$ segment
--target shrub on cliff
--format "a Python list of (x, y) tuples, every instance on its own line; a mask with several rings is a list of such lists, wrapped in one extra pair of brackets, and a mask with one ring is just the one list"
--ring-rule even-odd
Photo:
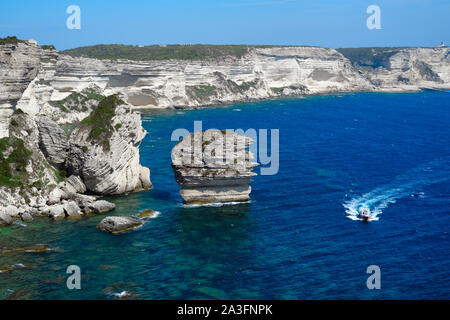
[(88, 111), (90, 106), (99, 102), (106, 97), (102, 95), (97, 90), (89, 86), (80, 92), (72, 92), (69, 96), (62, 100), (49, 102), (54, 106), (57, 107), (64, 113), (75, 112), (84, 112)]
[(11, 44), (17, 44), (25, 41), (19, 39), (15, 36), (8, 36), (4, 38), (0, 38), (0, 45)]
[(360, 48), (342, 48), (336, 49), (347, 58), (356, 66), (366, 66), (374, 68), (382, 67), (386, 68), (390, 68), (389, 59), (394, 55), (399, 52), (402, 48), (396, 47), (364, 47)]
[(25, 169), (30, 159), (32, 152), (26, 148), (23, 140), (13, 137), (8, 137), (0, 139), (0, 186), (15, 187), (19, 187), (23, 185), (23, 181), (28, 177)]
[(41, 48), (45, 50), (56, 50), (55, 46), (53, 45), (41, 45)]
[(105, 151), (109, 151), (110, 147), (109, 141), (114, 131), (112, 124), (112, 119), (115, 115), (115, 111), (116, 107), (122, 104), (125, 104), (123, 100), (121, 100), (117, 94), (115, 95), (111, 95), (101, 100), (98, 105), (91, 113), (88, 117), (83, 120), (80, 125), (82, 129), (89, 130), (88, 141), (90, 141), (92, 145), (101, 145)]

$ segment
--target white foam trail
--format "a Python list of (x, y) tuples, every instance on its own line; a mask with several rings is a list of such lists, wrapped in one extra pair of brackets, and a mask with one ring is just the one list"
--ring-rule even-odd
[(13, 225), (17, 225), (23, 227), (27, 227), (27, 225), (19, 221), (15, 221), (14, 220)]
[(220, 207), (228, 205), (249, 204), (251, 201), (247, 201), (245, 202), (232, 202), (216, 203), (198, 204), (193, 204), (187, 205), (185, 204), (181, 205), (185, 208), (189, 208), (208, 207)]
[(156, 218), (161, 215), (161, 212), (159, 211), (155, 211), (153, 216), (152, 219)]
[(138, 219), (139, 220), (146, 221), (157, 218), (157, 217), (161, 215), (161, 212), (159, 211), (154, 211), (153, 215), (150, 217), (148, 217), (144, 219), (137, 216), (132, 216)]
[(358, 217), (358, 212), (360, 208), (369, 208), (371, 211), (371, 221), (379, 221), (378, 215), (382, 214), (383, 210), (391, 204), (394, 204), (399, 199), (409, 196), (423, 198), (425, 193), (419, 189), (427, 185), (438, 183), (450, 180), (450, 157), (445, 157), (431, 161), (395, 178), (391, 183), (373, 190), (343, 203), (344, 208), (346, 208), (347, 217), (352, 220), (363, 220)]
[(114, 296), (118, 298), (123, 298), (131, 295), (130, 294), (128, 291), (123, 291), (119, 293), (114, 293)]
[(24, 264), (20, 263), (16, 264), (10, 266), (13, 268), (23, 268), (26, 266)]

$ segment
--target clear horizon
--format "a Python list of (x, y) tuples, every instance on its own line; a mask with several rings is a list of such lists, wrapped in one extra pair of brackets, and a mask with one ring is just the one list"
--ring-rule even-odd
[[(150, 1), (130, 0), (126, 2), (97, 0), (59, 1), (46, 0), (38, 2), (23, 0), (10, 3), (1, 3), (0, 8), (0, 37), (13, 36), (23, 39), (34, 39), (40, 44), (52, 44), (59, 50), (99, 44), (147, 45), (168, 44), (255, 45), (316, 46), (333, 48), (354, 47), (434, 47), (442, 41), (447, 42), (450, 28), (450, 2), (440, 0), (396, 0), (364, 1), (350, 0), (338, 5), (332, 0), (310, 1), (280, 0), (219, 0), (206, 3), (199, 0), (154, 0)], [(81, 10), (81, 30), (69, 30), (66, 26), (66, 20), (70, 15), (65, 10), (71, 5), (78, 5)], [(381, 8), (381, 29), (369, 30), (366, 25), (369, 15), (366, 10), (373, 3)]]

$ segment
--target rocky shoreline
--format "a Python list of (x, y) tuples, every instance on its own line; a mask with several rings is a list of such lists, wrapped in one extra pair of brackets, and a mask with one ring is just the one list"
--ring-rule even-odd
[[(103, 195), (124, 194), (152, 188), (150, 170), (140, 165), (139, 146), (146, 134), (142, 126), (140, 114), (134, 109), (147, 108), (193, 108), (247, 101), (257, 101), (285, 97), (366, 91), (371, 92), (409, 92), (423, 89), (450, 90), (450, 48), (404, 48), (392, 55), (383, 66), (359, 68), (337, 50), (315, 47), (282, 47), (252, 48), (242, 57), (225, 57), (211, 61), (166, 60), (162, 61), (101, 60), (71, 56), (57, 52), (53, 47), (39, 47), (35, 41), (11, 39), (12, 43), (0, 44), (0, 225), (8, 225), (19, 219), (30, 222), (34, 216), (46, 216), (52, 219), (77, 218), (92, 213), (103, 213), (114, 209), (114, 205), (96, 198)], [(241, 167), (236, 163), (218, 165), (219, 155), (210, 153), (210, 147), (225, 134), (219, 131), (201, 133), (202, 138), (211, 134), (202, 147), (200, 163), (187, 163), (183, 156), (194, 156), (186, 144), (191, 138), (195, 143), (196, 133), (184, 139), (172, 150), (172, 165), (184, 202), (188, 204), (201, 204), (219, 202), (244, 202), (250, 200), (252, 169), (255, 165), (246, 149), (249, 142), (242, 136), (232, 136), (235, 141), (245, 140), (245, 147), (234, 150), (237, 156), (248, 156)], [(237, 144), (225, 142), (224, 149), (235, 148)]]
[(98, 196), (120, 194), (150, 189), (152, 185), (150, 179), (150, 170), (139, 164), (139, 146), (146, 133), (141, 124), (140, 114), (131, 111), (131, 107), (124, 102), (116, 94), (101, 99), (92, 112), (71, 131), (65, 132), (60, 126), (44, 115), (29, 115), (18, 108), (10, 118), (8, 137), (0, 138), (0, 176), (1, 180), (0, 197), (0, 225), (9, 225), (19, 219), (29, 222), (36, 216), (46, 216), (53, 220), (59, 220), (67, 218), (79, 218), (92, 213), (99, 214), (114, 210), (115, 204), (102, 200), (97, 200)]

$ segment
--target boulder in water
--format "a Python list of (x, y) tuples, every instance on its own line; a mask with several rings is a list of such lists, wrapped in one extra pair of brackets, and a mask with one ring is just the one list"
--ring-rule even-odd
[(90, 210), (91, 208), (94, 212), (95, 213), (99, 214), (108, 212), (114, 210), (116, 206), (114, 204), (104, 200), (99, 200), (90, 204)]
[(101, 230), (112, 234), (116, 234), (125, 232), (133, 230), (143, 225), (143, 222), (135, 218), (129, 217), (105, 217), (100, 223), (97, 227)]
[(235, 202), (246, 202), (250, 200), (251, 188), (249, 184), (256, 173), (252, 172), (253, 168), (259, 164), (253, 161), (253, 155), (248, 149), (253, 140), (245, 135), (237, 134), (230, 130), (208, 130), (193, 133), (183, 138), (172, 150), (172, 166), (177, 183), (181, 186), (181, 195), (185, 204), (201, 204)]
[(48, 214), (51, 219), (56, 220), (61, 220), (65, 218), (65, 214), (63, 205), (54, 205), (49, 207), (49, 212)]
[(82, 213), (81, 210), (75, 201), (72, 201), (68, 202), (63, 205), (64, 209), (65, 212), (68, 217), (72, 217), (74, 218), (81, 217)]
[(0, 226), (10, 225), (13, 222), (13, 218), (11, 216), (7, 214), (5, 209), (4, 208), (0, 208)]
[(28, 212), (23, 212), (21, 215), (21, 217), (22, 221), (26, 222), (30, 222), (34, 220), (33, 219), (32, 215)]

